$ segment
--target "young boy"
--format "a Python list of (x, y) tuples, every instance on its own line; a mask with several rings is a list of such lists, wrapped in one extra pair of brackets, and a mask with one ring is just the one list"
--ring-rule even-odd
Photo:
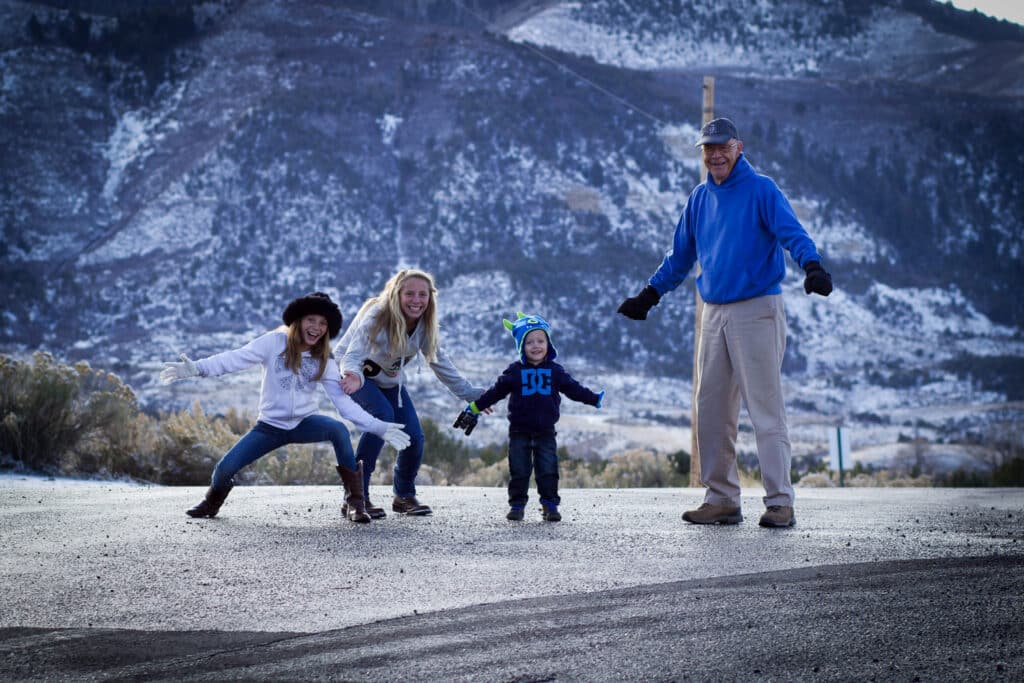
[(600, 408), (605, 392), (596, 393), (578, 383), (560, 364), (554, 362), (557, 353), (551, 341), (549, 324), (540, 316), (517, 313), (517, 321), (503, 320), (504, 326), (512, 333), (520, 360), (509, 365), (495, 383), (465, 409), (454, 425), (465, 428), (468, 435), (476, 423), (478, 414), (510, 394), (508, 409), (509, 429), (509, 458), (510, 479), (508, 487), (510, 509), (505, 518), (515, 521), (522, 520), (528, 497), (529, 479), (534, 469), (543, 520), (551, 522), (560, 522), (558, 484), (559, 480), (555, 423), (559, 420), (560, 393), (573, 400)]

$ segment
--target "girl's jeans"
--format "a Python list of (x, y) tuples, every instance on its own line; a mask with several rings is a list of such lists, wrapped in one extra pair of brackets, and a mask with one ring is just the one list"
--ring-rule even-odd
[[(393, 490), (395, 496), (414, 497), (416, 493), (414, 482), (423, 458), (424, 436), (414, 405), (404, 387), (401, 388), (401, 408), (398, 404), (399, 387), (381, 388), (371, 380), (367, 380), (362, 388), (350, 396), (371, 415), (383, 421), (402, 424), (411, 441), (409, 446), (398, 454), (394, 468)], [(364, 491), (369, 491), (369, 482), (384, 442), (379, 436), (367, 432), (361, 436), (356, 451), (356, 460), (363, 462)]]
[(222, 490), (231, 485), (233, 476), (240, 470), (273, 450), (290, 443), (310, 443), (330, 441), (333, 445), (338, 465), (354, 470), (356, 465), (348, 429), (343, 423), (330, 417), (319, 415), (310, 415), (290, 430), (282, 429), (260, 421), (231, 448), (217, 464), (212, 475), (211, 488), (215, 490)]
[(558, 491), (559, 474), (555, 433), (510, 433), (508, 455), (510, 474), (508, 487), (509, 503), (511, 507), (524, 508), (527, 502), (531, 470), (535, 471), (536, 485), (541, 502), (557, 506), (560, 502)]

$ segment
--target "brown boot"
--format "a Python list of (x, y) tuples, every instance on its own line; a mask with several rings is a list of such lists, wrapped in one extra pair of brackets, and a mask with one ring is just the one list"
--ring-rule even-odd
[(219, 490), (215, 490), (211, 487), (206, 492), (203, 500), (198, 504), (186, 511), (186, 514), (195, 518), (207, 517), (212, 518), (216, 516), (229, 493), (234, 486), (233, 481), (226, 488)]
[(355, 471), (339, 465), (336, 468), (342, 480), (345, 494), (345, 501), (342, 506), (342, 514), (351, 521), (361, 523), (368, 523), (372, 520), (366, 510), (363, 493), (362, 474), (363, 463), (359, 462)]
[(381, 519), (386, 517), (386, 513), (385, 509), (372, 503), (369, 497), (368, 492), (364, 492), (365, 507), (366, 511), (372, 519)]

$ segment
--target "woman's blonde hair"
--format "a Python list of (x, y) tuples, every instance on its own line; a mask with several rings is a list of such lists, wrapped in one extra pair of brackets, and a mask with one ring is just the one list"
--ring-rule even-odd
[[(286, 368), (297, 374), (299, 373), (302, 365), (302, 355), (301, 346), (303, 346), (301, 325), (305, 316), (294, 321), (289, 325), (278, 328), (286, 332), (286, 347), (283, 353)], [(318, 361), (319, 369), (313, 380), (320, 381), (326, 369), (328, 360), (332, 357), (329, 336), (326, 332), (309, 351), (312, 358)]]
[(433, 278), (429, 273), (415, 269), (403, 269), (389, 279), (379, 294), (366, 300), (357, 315), (367, 312), (376, 307), (379, 311), (369, 329), (369, 341), (374, 351), (382, 351), (377, 346), (377, 339), (381, 332), (386, 330), (390, 352), (406, 355), (406, 346), (409, 333), (404, 316), (401, 310), (401, 291), (410, 279), (419, 278), (427, 283), (430, 296), (429, 301), (417, 324), (423, 326), (423, 353), (428, 362), (435, 362), (439, 342), (439, 324), (437, 312), (437, 292)]

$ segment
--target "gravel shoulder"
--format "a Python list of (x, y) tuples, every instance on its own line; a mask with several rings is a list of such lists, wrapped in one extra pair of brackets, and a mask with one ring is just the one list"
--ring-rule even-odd
[[(755, 523), (762, 508), (758, 490), (744, 491), (745, 523), (734, 527), (696, 527), (681, 522), (680, 513), (702, 500), (697, 489), (564, 490), (563, 523), (544, 523), (531, 505), (524, 523), (506, 522), (502, 489), (423, 487), (419, 497), (436, 509), (429, 518), (396, 517), (360, 526), (339, 519), (339, 487), (238, 487), (215, 520), (191, 520), (183, 512), (203, 494), (199, 488), (5, 479), (0, 482), (0, 527), (6, 548), (0, 559), (4, 590), (0, 609), (0, 674), (9, 679), (81, 677), (158, 679), (183, 666), (199, 679), (206, 675), (196, 662), (223, 662), (222, 677), (289, 678), (285, 662), (298, 662), (304, 678), (387, 680), (404, 670), (422, 679), (456, 678), (494, 680), (484, 673), (496, 665), (504, 679), (556, 679), (647, 678), (749, 678), (751, 661), (774, 661), (771, 678), (844, 677), (836, 656), (859, 664), (854, 677), (893, 677), (885, 662), (920, 662), (922, 680), (948, 677), (984, 661), (993, 664), (969, 679), (1020, 671), (1024, 489), (798, 489), (796, 528), (764, 530)], [(816, 653), (818, 672), (804, 670), (800, 653)], [(77, 646), (98, 669), (75, 663)], [(236, 650), (259, 671), (231, 657)], [(873, 649), (890, 655), (866, 658)]]

